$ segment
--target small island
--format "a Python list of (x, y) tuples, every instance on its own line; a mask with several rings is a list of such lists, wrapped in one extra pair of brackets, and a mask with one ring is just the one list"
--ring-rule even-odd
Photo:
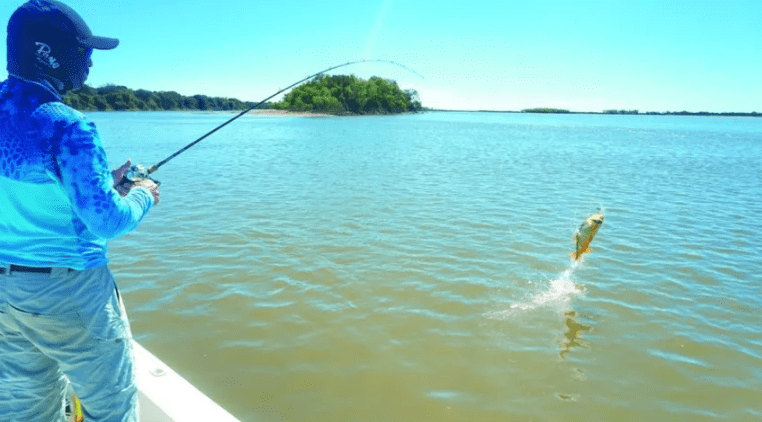
[(271, 105), (271, 108), (297, 112), (308, 112), (341, 115), (392, 114), (421, 111), (423, 108), (415, 90), (401, 90), (395, 81), (374, 76), (367, 80), (360, 79), (354, 76), (338, 75), (332, 76), (320, 75), (311, 81), (296, 88), (284, 96), (282, 101)]
[[(260, 108), (284, 111), (344, 115), (387, 114), (422, 111), (423, 108), (415, 90), (401, 90), (395, 81), (374, 76), (367, 81), (354, 76), (340, 75), (330, 76), (320, 75), (311, 81), (295, 88), (279, 102), (263, 104)], [(243, 110), (253, 107), (257, 103), (238, 100), (234, 98), (212, 97), (204, 95), (184, 96), (174, 91), (150, 91), (142, 89), (133, 90), (124, 86), (110, 84), (99, 88), (94, 88), (87, 85), (78, 90), (67, 93), (63, 100), (64, 103), (80, 111), (164, 111), (191, 110), (212, 111)]]

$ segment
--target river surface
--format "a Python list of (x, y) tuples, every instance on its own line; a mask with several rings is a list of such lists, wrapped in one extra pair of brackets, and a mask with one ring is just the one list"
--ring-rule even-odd
[[(136, 339), (242, 421), (762, 421), (762, 118), (718, 117), (502, 114), (434, 112), (415, 115), (360, 117), (312, 117), (244, 116), (164, 166), (154, 175), (162, 181), (162, 201), (135, 232), (110, 242), (109, 257), (123, 295)], [(230, 117), (230, 113), (92, 113), (114, 167), (127, 158), (152, 165)], [(601, 210), (606, 220), (581, 263), (572, 262), (573, 234), (587, 216)]]

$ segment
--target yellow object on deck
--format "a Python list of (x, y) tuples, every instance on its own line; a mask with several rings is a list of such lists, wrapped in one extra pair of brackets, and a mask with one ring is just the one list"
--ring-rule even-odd
[(78, 398), (76, 394), (75, 395), (71, 389), (69, 391), (69, 396), (66, 404), (67, 422), (84, 422), (84, 416), (81, 402)]

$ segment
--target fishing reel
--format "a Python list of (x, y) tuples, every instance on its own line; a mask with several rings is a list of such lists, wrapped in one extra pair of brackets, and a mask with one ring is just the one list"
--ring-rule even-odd
[(120, 186), (126, 189), (129, 189), (129, 186), (141, 180), (147, 179), (153, 181), (157, 186), (161, 184), (161, 182), (155, 179), (150, 176), (151, 170), (152, 168), (147, 169), (142, 164), (138, 164), (130, 167), (130, 168), (124, 175), (118, 184)]

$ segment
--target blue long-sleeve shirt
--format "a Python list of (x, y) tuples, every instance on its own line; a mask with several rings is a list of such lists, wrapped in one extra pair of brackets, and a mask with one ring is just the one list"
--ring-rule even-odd
[(24, 80), (11, 76), (0, 84), (0, 263), (42, 267), (67, 267), (80, 270), (101, 266), (107, 264), (106, 251), (107, 239), (119, 236), (134, 229), (153, 205), (155, 200), (147, 188), (133, 188), (126, 197), (121, 197), (113, 188), (114, 181), (95, 125), (85, 116), (61, 102), (61, 97), (47, 83)]

